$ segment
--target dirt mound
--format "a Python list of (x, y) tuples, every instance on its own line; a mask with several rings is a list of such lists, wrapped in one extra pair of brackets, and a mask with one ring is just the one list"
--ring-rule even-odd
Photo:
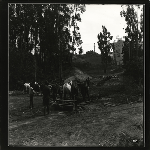
[(92, 77), (87, 74), (76, 68), (75, 69), (75, 73), (74, 74), (77, 79), (83, 81), (85, 81), (87, 78), (92, 79)]
[[(64, 82), (65, 82), (65, 83), (70, 81), (73, 80), (85, 81), (87, 78), (92, 79), (92, 77), (78, 69), (79, 68), (74, 68), (73, 72), (73, 76), (68, 77)], [(72, 74), (72, 73), (71, 72), (71, 74)]]

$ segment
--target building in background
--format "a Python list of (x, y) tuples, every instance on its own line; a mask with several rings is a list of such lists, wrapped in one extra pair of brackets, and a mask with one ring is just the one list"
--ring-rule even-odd
[(113, 60), (117, 63), (115, 64), (119, 65), (123, 64), (123, 57), (122, 50), (124, 43), (124, 41), (120, 38), (118, 38), (118, 41), (114, 42), (114, 46), (113, 55)]

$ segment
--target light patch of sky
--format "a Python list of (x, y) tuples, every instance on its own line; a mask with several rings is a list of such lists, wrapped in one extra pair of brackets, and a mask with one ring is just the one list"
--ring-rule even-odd
[(95, 44), (95, 52), (100, 53), (100, 51), (98, 48), (98, 43), (97, 45), (98, 40), (97, 36), (102, 30), (102, 25), (104, 25), (113, 37), (112, 42), (117, 39), (116, 38), (118, 35), (120, 39), (121, 38), (123, 38), (123, 36), (127, 35), (125, 34), (125, 30), (122, 28), (126, 28), (126, 25), (125, 18), (120, 16), (120, 11), (121, 13), (122, 9), (121, 5), (109, 5), (91, 4), (87, 4), (86, 7), (86, 11), (82, 14), (81, 15), (81, 22), (78, 22), (78, 25), (80, 29), (81, 37), (83, 44), (82, 42), (83, 53), (86, 53), (87, 51), (94, 50), (94, 42)]

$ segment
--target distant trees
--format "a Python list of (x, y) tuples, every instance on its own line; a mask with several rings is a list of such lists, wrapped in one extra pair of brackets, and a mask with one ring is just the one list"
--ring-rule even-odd
[(111, 45), (110, 40), (112, 40), (113, 36), (111, 36), (110, 32), (108, 32), (106, 27), (104, 26), (102, 26), (102, 32), (99, 33), (97, 37), (98, 37), (98, 43), (97, 41), (98, 45), (98, 49), (99, 48), (101, 52), (101, 56), (102, 64), (104, 68), (104, 73), (106, 73), (107, 66), (109, 57), (108, 56), (109, 53), (112, 46), (112, 43)]
[[(82, 42), (81, 37), (79, 32), (79, 28), (77, 24), (78, 21), (82, 21), (80, 16), (85, 10), (85, 5), (81, 4), (9, 4), (9, 65), (10, 85), (14, 85), (18, 81), (22, 80), (24, 82), (31, 82), (31, 80), (43, 80), (43, 78), (49, 79), (55, 77), (62, 77), (62, 67), (67, 65), (70, 66), (72, 59), (71, 51), (72, 53), (75, 49), (75, 45), (81, 46)], [(70, 29), (73, 28), (73, 30)]]
[(100, 55), (92, 50), (89, 51), (87, 51), (86, 54), (91, 55)]
[[(125, 40), (123, 50), (123, 59), (124, 67), (126, 70), (126, 74), (127, 74), (133, 77), (136, 82), (139, 83), (140, 80), (143, 79), (143, 13), (141, 13), (140, 20), (138, 18), (137, 13), (139, 10), (139, 6), (133, 5), (125, 5), (123, 10), (120, 13), (121, 17), (125, 17), (125, 20), (127, 24), (127, 28), (126, 26), (125, 31), (127, 34), (127, 36), (125, 38)], [(140, 22), (140, 26), (139, 28), (139, 24)], [(141, 12), (143, 10), (142, 8)]]

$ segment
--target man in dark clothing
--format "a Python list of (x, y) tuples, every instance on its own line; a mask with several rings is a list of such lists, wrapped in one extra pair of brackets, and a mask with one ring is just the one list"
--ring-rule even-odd
[(52, 89), (51, 87), (53, 100), (55, 103), (56, 101), (58, 88), (56, 84), (52, 84)]
[(86, 80), (86, 84), (88, 87), (88, 89), (90, 85), (90, 81), (89, 76)]
[(47, 107), (47, 111), (49, 115), (49, 106), (50, 92), (50, 88), (48, 87), (48, 83), (46, 80), (45, 85), (43, 88), (43, 99), (44, 111), (44, 115), (45, 117), (46, 109)]
[(82, 83), (80, 82), (79, 81), (78, 86), (80, 91), (83, 98), (83, 101), (86, 101), (86, 97), (87, 95), (89, 101), (90, 99), (89, 92), (89, 88), (90, 82), (89, 78), (87, 79)]
[(30, 86), (29, 89), (30, 102), (30, 108), (33, 109), (33, 99), (34, 91), (32, 86)]

